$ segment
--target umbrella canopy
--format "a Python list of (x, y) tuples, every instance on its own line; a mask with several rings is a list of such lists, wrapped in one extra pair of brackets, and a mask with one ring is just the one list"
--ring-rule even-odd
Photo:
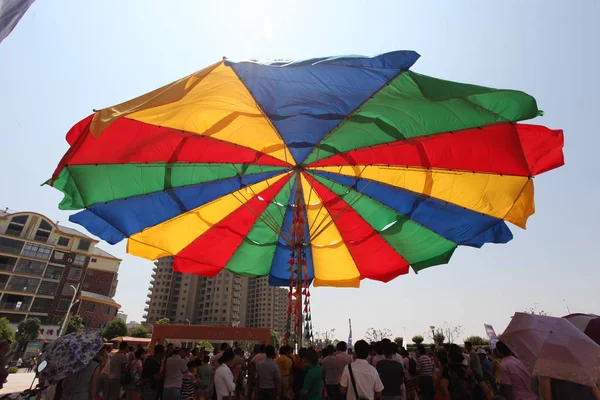
[(40, 362), (45, 360), (48, 364), (40, 373), (40, 377), (55, 382), (67, 377), (82, 370), (87, 367), (96, 355), (103, 348), (103, 340), (100, 332), (93, 330), (82, 330), (58, 338), (41, 356)]
[(419, 55), (412, 51), (397, 51), (373, 57), (355, 56), (320, 58), (296, 62), (259, 63), (224, 60), (136, 99), (95, 112), (74, 126), (66, 136), (71, 147), (60, 162), (49, 184), (65, 193), (60, 209), (82, 210), (69, 219), (112, 244), (128, 238), (127, 252), (150, 260), (173, 255), (175, 271), (215, 277), (222, 269), (252, 277), (269, 275), (272, 285), (288, 285), (294, 249), (301, 246), (304, 276), (316, 285), (358, 287), (361, 279), (388, 281), (409, 271), (447, 263), (458, 245), (480, 247), (485, 243), (505, 243), (513, 238), (505, 220), (524, 228), (527, 219), (534, 211), (532, 176), (563, 165), (563, 132), (517, 122), (541, 115), (534, 98), (522, 92), (455, 83), (422, 75), (409, 70)]
[(572, 324), (567, 319), (523, 313), (516, 313), (500, 338), (525, 365), (534, 376), (545, 376), (564, 380), (594, 387), (598, 382), (600, 375), (600, 347)]
[(22, 17), (33, 3), (36, 0), (0, 0), (0, 43), (9, 35), (16, 26)]
[(600, 345), (600, 316), (593, 314), (589, 314), (575, 313), (563, 317), (584, 333), (598, 344)]

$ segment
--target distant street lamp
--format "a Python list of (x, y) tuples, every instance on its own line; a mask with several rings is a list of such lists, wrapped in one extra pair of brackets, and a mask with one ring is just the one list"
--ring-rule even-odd
[[(188, 324), (188, 326), (191, 326), (191, 323), (189, 319), (185, 319), (185, 320)], [(189, 339), (186, 339), (186, 346), (184, 347), (188, 348), (189, 343)]]
[(430, 326), (430, 327), (432, 334), (432, 339), (435, 346), (435, 326)]
[(58, 337), (59, 337), (65, 334), (67, 325), (68, 323), (70, 313), (73, 306), (74, 305), (80, 301), (76, 299), (80, 284), (77, 284), (77, 288), (73, 285), (69, 285), (73, 290), (74, 291), (71, 302), (70, 303), (63, 321)]

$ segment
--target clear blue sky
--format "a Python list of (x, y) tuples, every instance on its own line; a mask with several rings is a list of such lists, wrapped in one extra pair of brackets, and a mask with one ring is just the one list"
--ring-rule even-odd
[[(558, 316), (565, 314), (564, 298), (573, 312), (599, 312), (598, 214), (600, 149), (597, 119), (599, 113), (600, 71), (600, 2), (584, 0), (419, 2), (415, 1), (274, 1), (161, 1), (139, 0), (65, 1), (38, 0), (0, 47), (0, 166), (1, 176), (0, 207), (41, 212), (66, 224), (69, 213), (57, 210), (61, 195), (51, 188), (38, 186), (50, 175), (67, 147), (64, 137), (69, 128), (92, 111), (130, 99), (186, 75), (226, 56), (233, 58), (284, 58), (293, 59), (342, 54), (373, 54), (398, 49), (413, 49), (423, 56), (412, 69), (427, 75), (490, 86), (523, 90), (535, 96), (546, 115), (534, 122), (565, 131), (566, 167), (535, 178), (537, 213), (530, 219), (527, 232), (513, 227), (515, 239), (507, 245), (486, 245), (483, 249), (459, 248), (450, 264), (402, 277), (388, 284), (365, 282), (360, 290), (319, 288), (312, 291), (314, 325), (322, 329), (337, 328), (338, 338), (347, 338), (347, 319), (352, 317), (355, 341), (369, 326), (390, 328), (394, 334), (411, 337), (445, 321), (465, 326), (465, 334), (484, 335), (483, 323), (491, 323), (501, 333), (514, 311), (535, 306)], [(102, 247), (123, 259), (116, 298), (133, 320), (140, 320), (153, 263), (126, 255), (123, 244)]]

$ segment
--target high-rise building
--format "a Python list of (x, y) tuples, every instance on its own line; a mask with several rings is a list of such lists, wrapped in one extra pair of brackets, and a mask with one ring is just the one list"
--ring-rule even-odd
[(145, 319), (147, 323), (153, 323), (163, 318), (167, 318), (173, 323), (184, 323), (223, 326), (244, 326), (246, 317), (246, 309), (242, 306), (247, 294), (248, 278), (237, 276), (227, 271), (223, 271), (213, 278), (208, 278), (195, 275), (178, 273), (172, 270), (173, 262), (173, 257), (164, 257), (155, 262), (145, 310)]
[(270, 287), (266, 278), (249, 278), (236, 275), (226, 270), (220, 272), (216, 277), (208, 278), (190, 274), (184, 274), (172, 271), (173, 257), (164, 257), (155, 262), (145, 309), (145, 323), (153, 323), (163, 318), (167, 318), (173, 323), (186, 323), (213, 326), (267, 327), (281, 331), (285, 331), (287, 289)]
[(6, 317), (11, 323), (15, 324), (28, 317), (35, 317), (40, 319), (42, 323), (41, 335), (47, 340), (55, 339), (59, 332), (59, 326), (73, 300), (79, 300), (71, 309), (71, 315), (80, 315), (89, 328), (101, 328), (109, 321), (114, 319), (120, 306), (111, 298), (115, 295), (119, 267), (121, 260), (97, 247), (98, 241), (74, 229), (59, 225), (43, 215), (32, 212), (11, 212), (7, 210), (0, 212), (0, 317)]
[(287, 300), (288, 290), (284, 288), (270, 286), (268, 282), (268, 277), (260, 277), (249, 280), (246, 321), (246, 326), (259, 328), (268, 327), (282, 334), (286, 331), (287, 317)]
[(115, 317), (121, 320), (126, 323), (128, 322), (128, 315), (123, 312), (119, 311)]

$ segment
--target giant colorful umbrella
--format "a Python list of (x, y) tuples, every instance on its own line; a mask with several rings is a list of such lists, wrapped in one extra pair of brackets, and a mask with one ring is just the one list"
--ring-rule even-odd
[(246, 276), (269, 276), (273, 285), (309, 285), (358, 287), (361, 279), (388, 281), (409, 271), (447, 263), (458, 245), (479, 247), (486, 243), (505, 243), (513, 238), (505, 220), (523, 228), (528, 217), (534, 212), (532, 176), (562, 165), (563, 132), (516, 122), (540, 116), (534, 97), (518, 91), (494, 89), (431, 78), (408, 70), (419, 57), (414, 51), (397, 51), (373, 57), (354, 56), (321, 58), (289, 63), (234, 62), (226, 59), (152, 92), (116, 106), (97, 111), (74, 126), (66, 136), (70, 146), (49, 183), (66, 194), (59, 208), (80, 211), (69, 219), (112, 244), (128, 238), (127, 252), (150, 260), (173, 255), (175, 271), (213, 276), (223, 269)]

